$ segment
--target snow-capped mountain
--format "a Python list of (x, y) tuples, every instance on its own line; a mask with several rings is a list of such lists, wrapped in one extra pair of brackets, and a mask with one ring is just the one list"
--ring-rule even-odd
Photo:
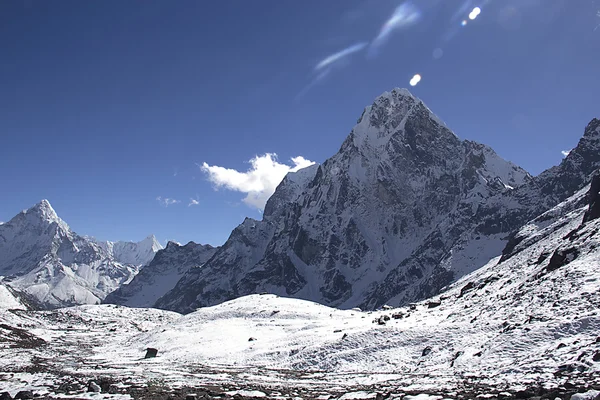
[(209, 245), (202, 245), (191, 242), (183, 246), (171, 241), (166, 248), (157, 252), (152, 261), (135, 276), (131, 282), (122, 286), (107, 296), (104, 302), (132, 307), (151, 307), (162, 296), (174, 287), (181, 277), (192, 268), (199, 268), (209, 259), (213, 256), (217, 249)]
[[(600, 174), (587, 187), (520, 227), (499, 256), (425, 301), (394, 309), (387, 307), (371, 312), (336, 309), (305, 300), (255, 294), (197, 310), (185, 316), (166, 311), (99, 305), (75, 307), (40, 313), (9, 313), (0, 308), (0, 343), (0, 372), (0, 391), (7, 390), (14, 394), (26, 388), (45, 393), (68, 389), (83, 394), (90, 379), (97, 378), (99, 368), (105, 381), (122, 383), (119, 387), (148, 386), (148, 381), (160, 382), (168, 393), (172, 387), (192, 387), (195, 393), (207, 387), (219, 387), (231, 397), (241, 392), (248, 398), (328, 398), (341, 400), (387, 398), (402, 398), (407, 393), (431, 393), (410, 399), (500, 398), (594, 399), (600, 392), (600, 314)], [(142, 357), (149, 347), (157, 350), (159, 357), (148, 359)], [(44, 373), (25, 375), (21, 372), (32, 370)]]
[(50, 308), (76, 304), (91, 304), (98, 303), (108, 294), (124, 283), (129, 283), (137, 273), (142, 264), (128, 264), (127, 262), (148, 259), (148, 252), (156, 248), (153, 237), (134, 245), (132, 254), (127, 252), (127, 244), (117, 246), (119, 251), (76, 234), (69, 227), (56, 213), (47, 200), (43, 200), (33, 207), (18, 214), (8, 222), (0, 225), (0, 275), (4, 283), (33, 297), (42, 305)]
[(397, 305), (419, 300), (438, 293), (441, 288), (462, 276), (482, 266), (504, 248), (510, 232), (574, 193), (599, 164), (598, 119), (591, 122), (578, 146), (560, 165), (534, 178), (522, 169), (504, 160), (487, 146), (458, 138), (418, 99), (405, 89), (396, 89), (379, 97), (365, 110), (338, 153), (319, 166), (314, 166), (287, 175), (267, 203), (262, 221), (247, 219), (233, 231), (228, 240), (201, 269), (194, 269), (185, 274), (174, 289), (157, 301), (156, 307), (185, 312), (252, 293), (265, 292), (311, 300), (327, 305), (344, 308), (359, 306), (372, 309), (385, 303)]
[(151, 262), (157, 252), (163, 248), (154, 235), (150, 235), (139, 242), (133, 242), (119, 241), (115, 242), (107, 241), (98, 241), (94, 238), (88, 238), (94, 241), (117, 261), (123, 264), (129, 264), (141, 266), (145, 266)]

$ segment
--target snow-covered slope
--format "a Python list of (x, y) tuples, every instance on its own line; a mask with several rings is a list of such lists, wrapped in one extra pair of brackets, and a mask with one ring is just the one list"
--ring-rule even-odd
[[(251, 295), (199, 310), (184, 316), (158, 310), (132, 309), (107, 305), (70, 308), (49, 313), (5, 314), (9, 332), (17, 324), (27, 330), (29, 336), (10, 337), (4, 342), (17, 344), (28, 339), (26, 348), (0, 347), (0, 369), (11, 373), (0, 387), (15, 390), (22, 375), (12, 374), (34, 364), (45, 372), (63, 375), (71, 373), (97, 375), (99, 369), (107, 376), (132, 376), (171, 385), (259, 387), (265, 391), (311, 389), (305, 398), (357, 390), (385, 393), (425, 390), (453, 398), (462, 391), (469, 391), (469, 398), (509, 398), (516, 394), (522, 398), (534, 397), (537, 390), (558, 391), (548, 398), (569, 398), (557, 392), (600, 386), (600, 219), (598, 204), (600, 181), (599, 177), (589, 194), (589, 186), (520, 228), (500, 257), (494, 258), (482, 268), (462, 278), (435, 297), (406, 307), (368, 312), (335, 309), (309, 301), (268, 295)], [(142, 360), (146, 348), (158, 349), (158, 358)], [(30, 346), (41, 338), (46, 340), (44, 345)]]
[[(198, 307), (212, 305), (243, 295), (266, 292), (315, 301), (322, 304), (345, 308), (357, 306), (372, 309), (385, 303), (404, 304), (436, 294), (442, 287), (485, 264), (491, 257), (500, 254), (511, 231), (571, 195), (582, 185), (594, 166), (600, 166), (598, 152), (577, 150), (584, 147), (599, 150), (595, 139), (596, 125), (590, 124), (580, 146), (553, 172), (534, 179), (522, 169), (502, 159), (487, 146), (470, 141), (462, 141), (452, 132), (418, 99), (405, 89), (396, 89), (379, 97), (367, 108), (337, 154), (323, 163), (287, 176), (267, 203), (262, 221), (247, 219), (233, 231), (229, 239), (201, 269), (188, 272), (172, 290), (156, 302), (157, 307), (188, 313)], [(575, 157), (580, 157), (571, 169), (567, 167)], [(555, 189), (548, 194), (547, 187)]]
[(155, 247), (150, 238), (134, 246), (136, 251), (132, 253), (127, 252), (126, 245), (119, 247), (120, 252), (108, 251), (103, 245), (74, 233), (64, 221), (59, 218), (47, 200), (43, 200), (38, 204), (18, 214), (7, 223), (0, 225), (0, 275), (5, 283), (32, 296), (46, 307), (58, 307), (66, 305), (99, 303), (106, 295), (133, 278), (141, 265), (123, 263), (118, 260), (130, 261), (149, 257), (148, 251), (152, 251)]
[(151, 307), (159, 298), (172, 289), (183, 275), (192, 268), (199, 268), (209, 259), (213, 256), (217, 249), (209, 245), (202, 245), (191, 242), (183, 246), (173, 242), (169, 242), (166, 248), (157, 252), (153, 260), (136, 275), (131, 282), (122, 286), (107, 296), (103, 303), (110, 303), (124, 305), (131, 307)]
[(0, 283), (0, 309), (19, 309), (23, 310), (27, 309), (27, 307), (14, 290), (8, 286), (4, 285)]
[[(587, 207), (586, 200), (588, 187), (522, 227), (518, 234), (519, 240), (506, 249), (501, 261), (497, 257), (482, 268), (460, 280), (442, 294), (412, 307), (368, 313), (333, 309), (310, 302), (267, 295), (254, 295), (196, 311), (178, 320), (168, 329), (159, 329), (140, 335), (127, 344), (132, 348), (155, 347), (164, 351), (163, 363), (252, 366), (295, 370), (326, 371), (340, 374), (375, 371), (410, 380), (441, 384), (448, 381), (455, 384), (468, 377), (482, 384), (506, 384), (513, 387), (543, 382), (549, 385), (570, 376), (600, 376), (600, 314), (600, 218), (582, 223)], [(123, 353), (123, 362), (133, 356)]]

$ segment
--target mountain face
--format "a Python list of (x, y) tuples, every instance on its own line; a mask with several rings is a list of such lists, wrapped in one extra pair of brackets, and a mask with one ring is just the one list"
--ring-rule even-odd
[(154, 235), (150, 235), (140, 242), (130, 242), (120, 241), (116, 242), (106, 241), (98, 241), (93, 238), (89, 240), (93, 240), (117, 261), (123, 264), (128, 264), (144, 266), (150, 263), (153, 259), (156, 253), (163, 248)]
[(124, 285), (108, 295), (103, 302), (107, 303), (123, 305), (131, 307), (152, 307), (156, 301), (174, 287), (181, 277), (191, 269), (199, 268), (214, 255), (217, 249), (209, 245), (202, 245), (191, 242), (183, 246), (173, 242), (169, 242), (166, 248), (158, 251), (150, 263), (137, 274), (130, 283)]
[[(44, 307), (51, 308), (79, 304), (91, 304), (98, 303), (108, 294), (124, 283), (128, 283), (137, 273), (141, 265), (130, 261), (141, 261), (149, 258), (149, 254), (156, 246), (155, 239), (151, 237), (137, 244), (120, 244), (115, 247), (80, 236), (73, 232), (65, 222), (59, 218), (47, 200), (43, 200), (38, 204), (18, 214), (8, 222), (0, 225), (0, 275), (2, 282), (32, 297)], [(128, 249), (136, 250), (129, 253)]]
[(475, 142), (459, 139), (418, 99), (403, 88), (381, 96), (365, 110), (338, 153), (319, 166), (313, 166), (287, 175), (267, 203), (262, 221), (247, 219), (233, 231), (228, 240), (202, 268), (191, 270), (183, 276), (174, 289), (157, 301), (157, 307), (188, 313), (198, 307), (212, 305), (244, 295), (265, 292), (310, 300), (334, 307), (348, 308), (357, 306), (372, 309), (387, 303), (398, 305), (429, 297), (454, 280), (482, 266), (491, 258), (501, 253), (511, 232), (572, 194), (585, 183), (592, 171), (599, 166), (599, 120), (591, 122), (579, 144), (561, 164), (534, 178), (520, 168), (500, 158), (491, 148)]

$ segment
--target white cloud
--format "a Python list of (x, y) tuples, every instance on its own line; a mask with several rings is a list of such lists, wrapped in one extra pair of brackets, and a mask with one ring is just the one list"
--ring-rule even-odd
[(238, 191), (247, 194), (243, 200), (246, 204), (262, 211), (268, 199), (274, 192), (277, 186), (283, 179), (288, 172), (294, 172), (298, 170), (309, 166), (315, 163), (300, 156), (291, 158), (293, 166), (280, 163), (277, 160), (277, 155), (273, 153), (268, 153), (262, 156), (256, 156), (250, 160), (251, 167), (245, 172), (241, 172), (234, 169), (230, 169), (218, 166), (211, 166), (204, 162), (201, 168), (204, 172), (208, 174), (208, 179), (217, 187), (224, 187), (230, 190)]
[(195, 199), (190, 199), (190, 204), (189, 202), (188, 207), (192, 206), (199, 205), (199, 201)]
[(175, 199), (169, 198), (163, 198), (162, 196), (158, 196), (156, 199), (162, 206), (167, 207), (171, 205), (180, 203), (181, 201)]
[(563, 156), (563, 157), (567, 157), (568, 156), (572, 149), (570, 150), (565, 150), (561, 151), (561, 152)]

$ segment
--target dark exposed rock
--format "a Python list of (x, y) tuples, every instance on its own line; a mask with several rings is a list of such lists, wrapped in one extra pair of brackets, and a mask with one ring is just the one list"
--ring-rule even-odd
[(248, 340), (248, 342), (252, 342), (258, 340), (256, 338), (252, 337), (251, 336)]
[(7, 392), (4, 392), (0, 393), (0, 400), (12, 400), (12, 396)]
[(588, 209), (584, 216), (583, 222), (587, 222), (594, 219), (600, 218), (600, 173), (597, 173), (593, 178), (590, 185), (590, 189), (588, 193)]
[(593, 361), (596, 362), (600, 362), (600, 352), (596, 352), (592, 358)]
[(154, 348), (147, 348), (146, 350), (145, 359), (152, 358), (156, 357), (158, 352), (158, 350)]
[(429, 309), (439, 307), (441, 305), (441, 301), (431, 301), (429, 302), (428, 303), (428, 307)]
[(553, 271), (567, 264), (576, 259), (579, 253), (576, 248), (569, 248), (565, 249), (557, 249), (553, 254), (546, 269), (549, 272)]
[(429, 346), (428, 346), (424, 348), (422, 352), (422, 357), (424, 357), (430, 354), (432, 350), (433, 349)]
[(469, 282), (462, 288), (458, 297), (459, 298), (463, 297), (464, 295), (475, 288), (475, 286), (473, 282)]
[(28, 390), (22, 390), (24, 391), (20, 391), (15, 395), (14, 399), (16, 399), (29, 400), (34, 398), (34, 395), (32, 391)]

